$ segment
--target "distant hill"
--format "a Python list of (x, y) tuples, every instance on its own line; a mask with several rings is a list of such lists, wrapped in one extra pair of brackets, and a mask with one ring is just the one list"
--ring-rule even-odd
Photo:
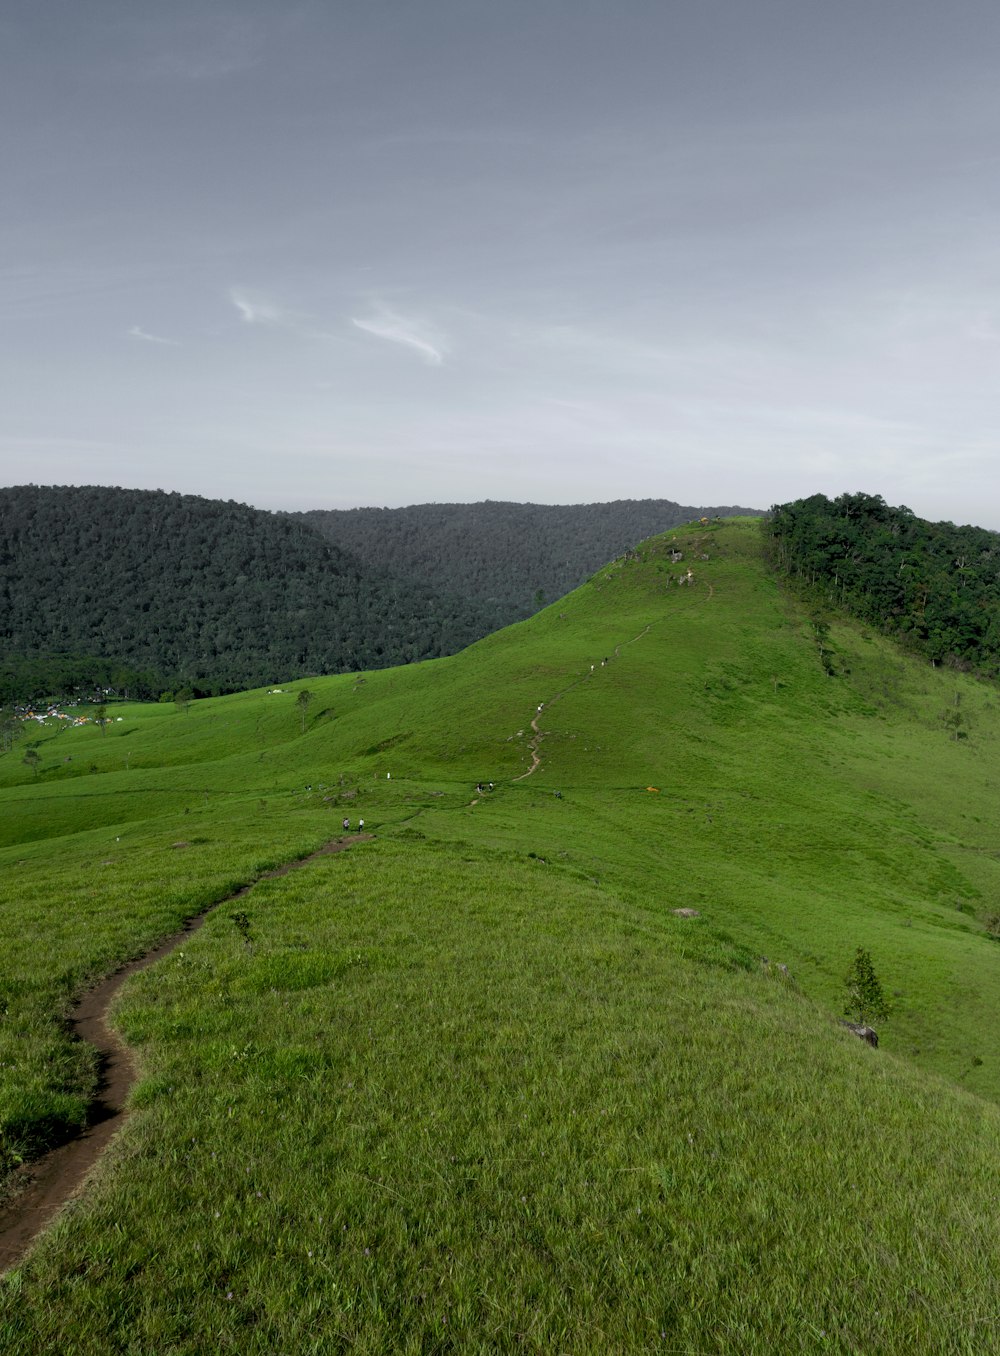
[(685, 506), (664, 498), (575, 505), (546, 505), (488, 501), (469, 504), (427, 504), (401, 508), (361, 508), (350, 510), (315, 510), (289, 516), (305, 520), (364, 565), (391, 572), (475, 602), (484, 617), (482, 635), (530, 615), (544, 602), (554, 601), (587, 580), (602, 565), (649, 536), (701, 517), (759, 514), (761, 510), (732, 506)]
[(52, 688), (99, 683), (146, 696), (182, 682), (204, 693), (234, 690), (303, 675), (400, 664), (458, 649), (476, 628), (477, 618), (465, 604), (424, 585), (411, 585), (355, 561), (303, 522), (238, 504), (173, 493), (106, 488), (22, 486), (0, 490), (0, 700), (42, 694)]

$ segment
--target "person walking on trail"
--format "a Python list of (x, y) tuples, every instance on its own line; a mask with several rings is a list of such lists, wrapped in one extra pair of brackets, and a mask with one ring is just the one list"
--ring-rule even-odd
[(359, 833), (364, 831), (364, 819), (360, 817), (358, 829)]
[(345, 832), (349, 830), (349, 820), (346, 816), (343, 821), (343, 828)]

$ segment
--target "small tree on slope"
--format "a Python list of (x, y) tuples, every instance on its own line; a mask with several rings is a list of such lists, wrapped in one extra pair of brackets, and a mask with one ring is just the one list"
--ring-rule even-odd
[(313, 699), (313, 694), (307, 689), (303, 689), (298, 693), (296, 704), (300, 714), (301, 722), (301, 730), (304, 735), (306, 725), (306, 716), (308, 707)]
[(844, 1014), (859, 1025), (868, 1025), (871, 1019), (888, 1019), (890, 1007), (885, 997), (879, 980), (874, 970), (870, 955), (864, 948), (858, 947), (853, 962), (844, 980), (848, 991), (848, 1001), (844, 1010)]

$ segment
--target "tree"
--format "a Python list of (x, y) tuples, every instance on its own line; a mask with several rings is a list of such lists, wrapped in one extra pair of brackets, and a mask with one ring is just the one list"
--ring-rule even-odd
[(296, 704), (300, 714), (302, 734), (305, 732), (306, 722), (306, 715), (308, 707), (313, 699), (313, 694), (307, 689), (303, 689), (298, 693)]
[(190, 687), (182, 687), (175, 692), (173, 700), (176, 708), (186, 714), (194, 697), (194, 693)]
[(41, 761), (41, 757), (35, 749), (29, 748), (25, 753), (22, 762), (31, 768), (35, 776), (37, 777), (38, 772)]
[(94, 718), (95, 722), (101, 730), (102, 736), (106, 734), (106, 728), (109, 722), (106, 706), (102, 704), (96, 707), (94, 713)]
[(961, 710), (953, 709), (946, 712), (944, 716), (944, 723), (950, 732), (950, 738), (954, 741), (959, 741), (968, 737), (967, 732), (962, 727), (964, 723), (964, 717)]
[(880, 981), (875, 973), (870, 954), (864, 948), (858, 947), (853, 962), (845, 978), (845, 983), (848, 993), (848, 1001), (844, 1009), (845, 1016), (852, 1019), (859, 1025), (867, 1025), (870, 1019), (888, 1019), (890, 1006), (883, 993)]

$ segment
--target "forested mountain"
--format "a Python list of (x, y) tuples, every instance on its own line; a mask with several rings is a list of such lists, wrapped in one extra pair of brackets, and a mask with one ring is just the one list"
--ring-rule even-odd
[(771, 508), (769, 525), (773, 559), (783, 570), (813, 587), (823, 596), (877, 626), (938, 663), (947, 663), (995, 677), (1000, 675), (1000, 534), (982, 528), (922, 520), (905, 507), (889, 507), (879, 495), (845, 494), (832, 501), (821, 494)]
[(364, 565), (378, 567), (475, 601), (484, 615), (484, 633), (530, 615), (542, 601), (551, 602), (583, 583), (602, 565), (645, 538), (701, 516), (727, 516), (760, 511), (730, 506), (694, 507), (660, 498), (580, 505), (556, 506), (489, 501), (471, 504), (429, 504), (391, 509), (316, 510), (290, 516), (305, 519)]
[(304, 522), (237, 504), (172, 493), (105, 488), (24, 486), (0, 490), (0, 700), (12, 700), (98, 682), (148, 696), (181, 682), (202, 693), (234, 690), (312, 673), (394, 665), (449, 652), (466, 643), (479, 624), (473, 608), (432, 588), (390, 578), (370, 565), (363, 568)]

